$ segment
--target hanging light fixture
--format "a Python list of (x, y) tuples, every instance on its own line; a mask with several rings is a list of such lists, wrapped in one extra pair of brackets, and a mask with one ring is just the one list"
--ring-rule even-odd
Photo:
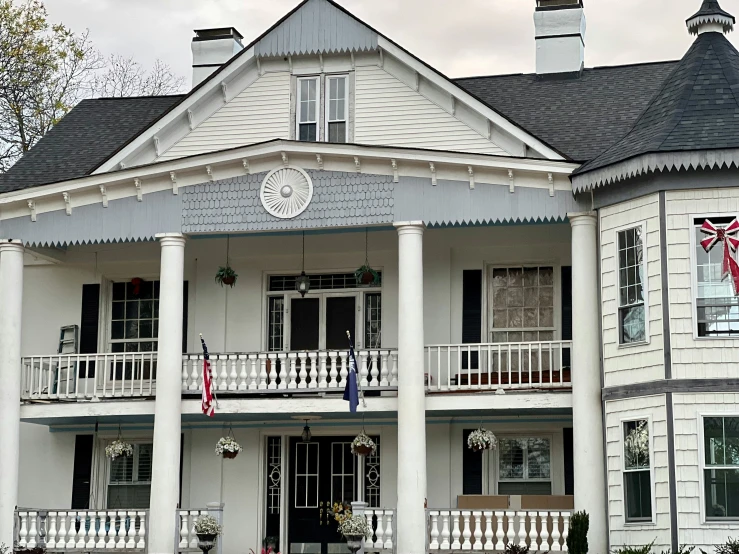
[(310, 428), (308, 424), (308, 420), (306, 418), (305, 423), (305, 425), (302, 432), (301, 436), (302, 438), (302, 442), (306, 443), (310, 442), (312, 438), (312, 434)]
[(305, 270), (305, 233), (303, 230), (302, 237), (302, 270), (300, 275), (296, 279), (296, 289), (301, 295), (303, 298), (307, 292), (308, 293), (310, 289), (310, 278), (306, 275)]

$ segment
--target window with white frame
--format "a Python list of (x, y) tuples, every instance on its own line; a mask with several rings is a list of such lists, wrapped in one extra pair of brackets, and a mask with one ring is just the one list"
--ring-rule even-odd
[(303, 141), (311, 141), (315, 142), (319, 139), (318, 134), (318, 124), (320, 112), (319, 98), (320, 92), (320, 77), (298, 78), (297, 117), (297, 132), (298, 140)]
[(537, 437), (528, 438), (503, 438), (499, 440), (498, 454), (499, 458), (498, 489), (498, 495), (551, 495), (551, 442), (549, 438)]
[(731, 417), (719, 417), (703, 417), (704, 455), (704, 486), (706, 518), (710, 520), (739, 519), (739, 416)]
[(327, 142), (334, 143), (347, 143), (348, 103), (347, 99), (348, 83), (348, 78), (345, 74), (340, 76), (327, 76), (326, 79), (326, 132)]
[(491, 338), (494, 343), (550, 341), (554, 339), (554, 268), (550, 266), (528, 267), (490, 268), (491, 320)]
[(322, 141), (334, 143), (347, 143), (349, 138), (349, 75), (318, 75), (297, 78), (296, 113), (296, 138), (301, 141)]
[(112, 352), (153, 352), (157, 349), (159, 299), (159, 281), (139, 281), (135, 282), (116, 282), (112, 284), (111, 313), (110, 340)]
[(133, 456), (128, 457), (122, 456), (110, 461), (109, 480), (107, 498), (107, 509), (149, 509), (152, 468), (152, 459), (153, 445), (149, 443), (133, 444)]
[[(723, 271), (722, 267), (724, 253), (722, 244), (718, 243), (707, 253), (700, 242), (707, 236), (699, 230), (706, 218), (696, 218), (694, 222), (695, 248), (695, 293), (697, 328), (697, 336), (702, 337), (739, 337), (739, 298), (734, 295), (730, 278), (723, 279)], [(724, 227), (734, 220), (734, 216), (726, 217), (711, 217), (710, 221), (718, 227)]]
[(618, 295), (619, 327), (619, 344), (626, 344), (646, 341), (646, 316), (644, 286), (645, 280), (643, 233), (643, 226), (638, 226), (617, 232), (619, 283)]
[(624, 465), (624, 484), (626, 511), (626, 522), (640, 522), (652, 520), (651, 484), (650, 445), (649, 425), (647, 420), (625, 421), (623, 425)]

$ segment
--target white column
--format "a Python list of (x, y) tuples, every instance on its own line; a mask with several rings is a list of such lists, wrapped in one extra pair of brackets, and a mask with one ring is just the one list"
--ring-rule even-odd
[(599, 303), (598, 287), (600, 283), (597, 260), (597, 221), (595, 212), (568, 214), (572, 228), (573, 347), (572, 360), (573, 439), (574, 447), (574, 493), (575, 509), (587, 511), (591, 520), (588, 537), (591, 552), (607, 552), (606, 511), (601, 390)]
[(398, 346), (398, 461), (397, 490), (397, 554), (425, 554), (426, 540), (425, 502), (427, 497), (424, 368), (423, 283), (423, 237), (424, 227), (421, 222), (395, 223), (399, 237)]
[(150, 507), (148, 553), (153, 554), (172, 554), (175, 550), (175, 538), (177, 531), (176, 512), (179, 496), (179, 473), (181, 434), (181, 371), (184, 263), (185, 239), (181, 234), (158, 235), (161, 247), (158, 353), (157, 366), (155, 414), (153, 448), (153, 460)]
[(0, 242), (0, 420), (0, 498), (0, 544), (13, 545), (14, 533), (14, 512), (17, 504), (18, 490), (19, 456), (21, 365), (20, 359), (23, 280), (23, 246), (21, 241), (6, 241)]

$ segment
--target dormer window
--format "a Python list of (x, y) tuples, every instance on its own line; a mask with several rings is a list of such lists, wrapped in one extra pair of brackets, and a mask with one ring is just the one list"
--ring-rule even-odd
[(296, 138), (301, 141), (314, 142), (319, 141), (323, 142), (342, 143), (348, 142), (349, 103), (348, 98), (349, 84), (347, 75), (321, 75), (317, 76), (303, 77), (297, 79), (296, 114)]

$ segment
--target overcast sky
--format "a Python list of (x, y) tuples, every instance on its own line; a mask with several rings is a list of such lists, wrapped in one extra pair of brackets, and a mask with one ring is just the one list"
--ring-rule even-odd
[[(535, 0), (338, 0), (341, 5), (437, 69), (451, 77), (528, 72), (535, 71), (534, 29), (533, 15)], [(245, 43), (250, 42), (298, 4), (300, 0), (44, 0), (52, 20), (62, 22), (76, 31), (90, 30), (92, 40), (104, 54), (117, 53), (132, 57), (147, 67), (159, 57), (190, 82), (192, 29), (225, 26), (234, 26), (245, 36)], [(681, 58), (692, 42), (685, 26), (685, 19), (698, 10), (701, 0), (585, 0), (585, 8), (588, 28), (586, 36), (586, 65), (590, 67)], [(739, 0), (721, 0), (722, 8), (739, 16)], [(733, 43), (739, 46), (739, 37), (729, 36)]]

